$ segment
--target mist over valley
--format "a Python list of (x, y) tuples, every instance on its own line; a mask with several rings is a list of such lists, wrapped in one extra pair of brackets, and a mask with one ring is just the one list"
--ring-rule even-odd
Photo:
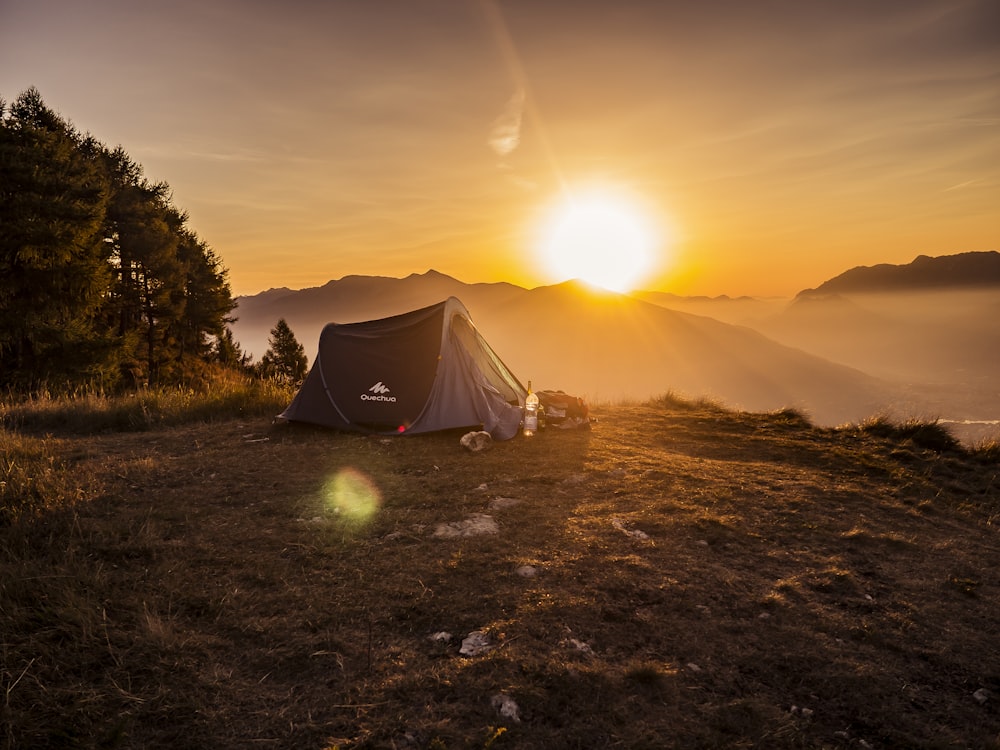
[(816, 424), (829, 426), (858, 421), (877, 414), (899, 419), (942, 419), (958, 437), (971, 442), (1000, 432), (1000, 255), (991, 252), (918, 259), (911, 265), (856, 268), (788, 299), (682, 297), (655, 291), (618, 295), (573, 282), (527, 289), (506, 283), (466, 283), (435, 271), (403, 277), (349, 276), (309, 290), (274, 289), (239, 299), (233, 331), (244, 351), (258, 359), (267, 348), (269, 331), (280, 317), (285, 319), (312, 360), (322, 328), (330, 322), (347, 323), (399, 314), (455, 296), (465, 304), (481, 333), (518, 378), (539, 388), (564, 390), (594, 401), (642, 400), (669, 392), (691, 398), (707, 397), (739, 410), (768, 411), (791, 407), (804, 411)]

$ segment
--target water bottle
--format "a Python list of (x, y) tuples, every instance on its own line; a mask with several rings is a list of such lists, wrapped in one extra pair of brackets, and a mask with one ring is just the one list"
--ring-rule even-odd
[(529, 437), (535, 434), (538, 429), (539, 407), (539, 401), (538, 396), (531, 390), (531, 383), (529, 380), (527, 396), (525, 400), (523, 424), (523, 432), (524, 436)]

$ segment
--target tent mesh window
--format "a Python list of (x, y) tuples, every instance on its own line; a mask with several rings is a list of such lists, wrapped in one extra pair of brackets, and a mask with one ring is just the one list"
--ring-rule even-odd
[(525, 390), (518, 380), (496, 354), (474, 326), (469, 319), (456, 313), (452, 318), (451, 329), (453, 334), (473, 359), (475, 363), (484, 374), (490, 374), (495, 376), (488, 376), (488, 380), (495, 385), (506, 402), (513, 405), (519, 405), (524, 396)]

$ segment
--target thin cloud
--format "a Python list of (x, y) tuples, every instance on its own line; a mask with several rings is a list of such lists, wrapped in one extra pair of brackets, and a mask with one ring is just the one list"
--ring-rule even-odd
[(525, 100), (525, 93), (523, 89), (519, 89), (509, 99), (503, 112), (494, 122), (489, 141), (490, 147), (501, 157), (506, 157), (516, 149), (520, 144), (523, 115)]

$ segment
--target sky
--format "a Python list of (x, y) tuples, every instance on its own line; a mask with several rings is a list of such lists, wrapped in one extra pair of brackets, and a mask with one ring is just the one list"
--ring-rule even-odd
[(354, 274), (400, 277), (433, 269), (467, 282), (509, 281), (529, 288), (562, 280), (543, 262), (541, 247), (552, 208), (581, 191), (616, 196), (644, 216), (652, 242), (651, 264), (638, 287), (681, 294), (790, 296), (858, 265), (909, 262), (918, 256), (998, 249), (1000, 232), (1000, 3), (992, 0), (720, 0), (715, 2), (554, 0), (184, 0), (0, 0), (0, 96), (8, 102), (33, 85), (49, 107), (111, 148), (120, 144), (153, 182), (167, 182), (193, 230), (222, 258), (235, 294), (252, 294), (273, 287), (306, 288)]

